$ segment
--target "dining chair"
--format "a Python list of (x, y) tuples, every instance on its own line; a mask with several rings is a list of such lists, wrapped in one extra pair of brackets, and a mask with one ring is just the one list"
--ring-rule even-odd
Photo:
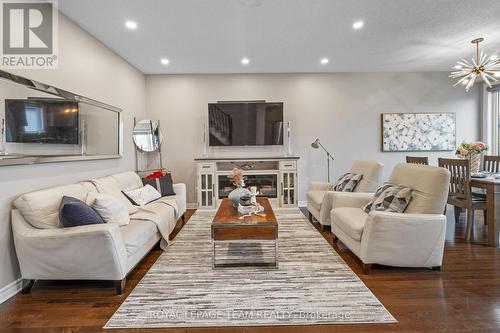
[[(494, 173), (500, 173), (500, 156), (498, 155), (484, 155), (483, 160), (483, 166), (482, 170), (483, 172)], [(486, 194), (483, 189), (483, 192), (473, 192), (473, 195), (480, 196), (486, 198)], [(487, 220), (486, 215), (485, 213), (484, 220), (484, 225), (487, 225)]]
[(449, 191), (447, 203), (454, 206), (455, 222), (458, 223), (461, 209), (466, 209), (466, 232), (465, 236), (466, 240), (470, 240), (473, 236), (474, 224), (474, 210), (483, 210), (483, 212), (486, 216), (487, 210), (486, 199), (482, 197), (477, 197), (472, 194), (470, 183), (470, 161), (467, 159), (454, 159), (438, 158), (438, 166), (449, 170), (451, 175)]
[(419, 164), (426, 165), (430, 164), (428, 162), (428, 157), (407, 156), (406, 156), (406, 163)]
[(483, 168), (482, 170), (487, 172), (494, 173), (499, 173), (500, 171), (500, 156), (496, 155), (484, 155), (483, 164)]

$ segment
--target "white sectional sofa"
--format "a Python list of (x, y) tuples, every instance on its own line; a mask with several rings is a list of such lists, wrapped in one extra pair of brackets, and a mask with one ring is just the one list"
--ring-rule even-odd
[[(114, 280), (117, 293), (122, 294), (127, 275), (155, 245), (160, 239), (173, 230), (179, 218), (183, 218), (186, 210), (186, 188), (184, 183), (174, 184), (175, 196), (167, 196), (141, 207), (129, 205), (130, 223), (124, 226), (106, 223), (65, 228), (60, 225), (58, 214), (60, 204), (63, 196), (72, 196), (85, 202), (89, 192), (103, 192), (96, 184), (106, 184), (106, 189), (116, 194), (143, 186), (140, 176), (133, 172), (126, 172), (88, 181), (46, 189), (24, 194), (15, 200), (12, 215), (13, 234), (23, 282), (23, 293), (29, 292), (35, 280)], [(158, 226), (159, 219), (165, 227), (161, 233)]]

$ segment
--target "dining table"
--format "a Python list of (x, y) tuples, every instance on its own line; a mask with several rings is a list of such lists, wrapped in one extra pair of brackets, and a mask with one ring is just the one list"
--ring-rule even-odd
[(474, 188), (479, 188), (484, 190), (486, 194), (487, 215), (488, 241), (488, 245), (494, 247), (499, 247), (500, 215), (500, 179), (495, 178), (493, 175), (488, 175), (483, 178), (470, 177), (470, 186)]

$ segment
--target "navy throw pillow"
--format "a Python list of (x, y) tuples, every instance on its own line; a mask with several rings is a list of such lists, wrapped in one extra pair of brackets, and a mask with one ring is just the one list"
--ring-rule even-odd
[(84, 202), (74, 197), (64, 196), (61, 202), (59, 209), (59, 219), (61, 223), (65, 227), (71, 227), (94, 224), (100, 224), (105, 223), (100, 215), (88, 205)]
[(170, 173), (166, 173), (163, 177), (159, 178), (143, 178), (142, 181), (144, 186), (149, 184), (150, 185), (156, 189), (161, 195), (163, 197), (165, 196), (176, 195), (173, 188), (173, 184), (172, 177)]

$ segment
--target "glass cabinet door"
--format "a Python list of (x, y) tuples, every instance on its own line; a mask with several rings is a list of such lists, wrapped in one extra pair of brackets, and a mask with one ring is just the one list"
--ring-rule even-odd
[(213, 199), (214, 193), (213, 191), (214, 187), (214, 182), (213, 184), (214, 179), (213, 174), (202, 174), (204, 173), (200, 174), (200, 194), (201, 198), (200, 205), (202, 207), (208, 208), (206, 207), (212, 207), (214, 202), (214, 197)]
[(282, 206), (295, 206), (296, 204), (296, 176), (295, 172), (282, 172)]

